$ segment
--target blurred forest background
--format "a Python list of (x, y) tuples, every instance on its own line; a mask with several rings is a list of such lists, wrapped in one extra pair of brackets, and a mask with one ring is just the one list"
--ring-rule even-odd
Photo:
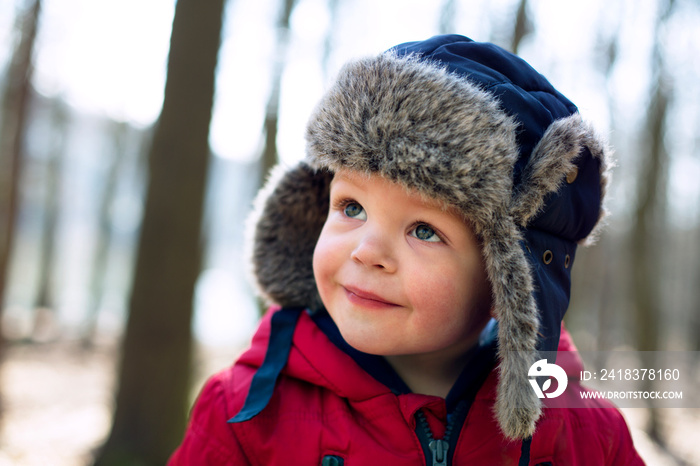
[[(700, 351), (700, 215), (700, 0), (599, 0), (583, 2), (548, 0), (206, 0), (99, 0), (0, 0), (0, 362), (0, 464), (107, 465), (162, 465), (183, 434), (188, 409), (205, 376), (231, 363), (253, 332), (259, 313), (244, 259), (245, 220), (254, 195), (272, 164), (293, 162), (304, 156), (304, 122), (329, 81), (346, 59), (380, 52), (395, 44), (450, 31), (494, 42), (521, 55), (578, 105), (582, 114), (608, 136), (618, 159), (608, 204), (613, 216), (597, 247), (579, 251), (574, 273), (574, 293), (566, 322), (581, 350)], [(697, 441), (699, 410), (635, 410), (624, 412), (648, 464), (700, 464)]]

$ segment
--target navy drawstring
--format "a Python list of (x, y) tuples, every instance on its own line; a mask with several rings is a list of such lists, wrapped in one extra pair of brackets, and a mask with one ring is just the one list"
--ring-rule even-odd
[(304, 308), (298, 307), (294, 308), (283, 308), (272, 315), (269, 341), (263, 363), (254, 375), (243, 407), (240, 412), (227, 422), (236, 423), (249, 420), (261, 412), (268, 404), (272, 396), (276, 381), (287, 361), (292, 344), (292, 340), (297, 320)]
[(530, 449), (532, 437), (523, 440), (521, 448), (521, 455), (517, 466), (528, 466), (530, 461)]

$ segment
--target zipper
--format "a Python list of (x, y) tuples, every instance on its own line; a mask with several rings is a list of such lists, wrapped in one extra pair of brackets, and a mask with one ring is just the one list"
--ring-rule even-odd
[(439, 440), (434, 440), (429, 443), (429, 447), (432, 453), (432, 466), (447, 466), (447, 452), (449, 449), (449, 443), (442, 439), (437, 439)]
[[(427, 466), (448, 466), (452, 464), (452, 457), (455, 451), (450, 451), (452, 436), (456, 433), (457, 437), (466, 416), (467, 404), (462, 401), (448, 418), (444, 435), (442, 439), (435, 439), (427, 420), (422, 410), (417, 411), (415, 416), (417, 420), (416, 429), (416, 433), (423, 448), (426, 459)], [(455, 433), (454, 426), (458, 427)]]

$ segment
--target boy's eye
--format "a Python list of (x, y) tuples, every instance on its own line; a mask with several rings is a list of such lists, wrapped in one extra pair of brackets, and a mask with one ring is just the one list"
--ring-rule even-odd
[(345, 206), (343, 210), (345, 215), (350, 218), (356, 218), (362, 220), (366, 220), (366, 215), (364, 210), (362, 206), (354, 202), (350, 202)]
[(428, 225), (424, 224), (419, 224), (412, 230), (410, 234), (420, 240), (430, 242), (440, 242), (441, 240), (433, 228)]

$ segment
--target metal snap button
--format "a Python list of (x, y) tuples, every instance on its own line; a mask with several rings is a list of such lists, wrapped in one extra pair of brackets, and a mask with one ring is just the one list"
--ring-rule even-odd
[(546, 250), (543, 255), (543, 263), (547, 265), (551, 263), (553, 259), (553, 254), (551, 250)]

